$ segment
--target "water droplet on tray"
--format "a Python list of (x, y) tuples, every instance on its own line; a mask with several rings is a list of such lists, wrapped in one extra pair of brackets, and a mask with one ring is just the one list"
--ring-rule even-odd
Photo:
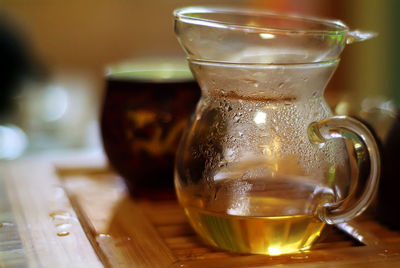
[(111, 238), (111, 235), (109, 234), (103, 233), (99, 233), (97, 236), (100, 238)]
[(3, 228), (13, 226), (14, 224), (10, 222), (0, 222), (0, 228)]
[(59, 186), (55, 186), (54, 189), (54, 194), (55, 198), (61, 198), (65, 196), (65, 192), (63, 188)]
[(58, 232), (57, 235), (58, 236), (62, 237), (67, 236), (70, 234), (68, 231), (61, 231), (63, 232)]
[(69, 223), (60, 223), (55, 226), (59, 229), (65, 229), (71, 227), (71, 224)]
[(59, 219), (69, 219), (71, 218), (71, 214), (69, 212), (63, 211), (54, 211), (50, 213), (49, 212), (49, 216), (54, 220)]
[(310, 257), (308, 255), (302, 256), (298, 256), (294, 255), (296, 256), (290, 256), (291, 259), (298, 260), (308, 259)]

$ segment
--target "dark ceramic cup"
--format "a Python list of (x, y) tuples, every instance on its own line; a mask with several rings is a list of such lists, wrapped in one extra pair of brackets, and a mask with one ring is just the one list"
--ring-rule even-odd
[(173, 189), (173, 176), (175, 152), (181, 135), (191, 114), (200, 96), (200, 89), (186, 66), (172, 61), (147, 61), (143, 63), (136, 63), (122, 64), (109, 68), (106, 77), (106, 89), (101, 116), (101, 131), (104, 150), (112, 167), (124, 178), (131, 194), (135, 197), (163, 198), (174, 196)]

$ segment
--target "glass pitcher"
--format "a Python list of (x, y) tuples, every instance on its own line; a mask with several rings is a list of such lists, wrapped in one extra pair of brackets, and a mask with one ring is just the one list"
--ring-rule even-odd
[[(273, 14), (260, 11), (224, 8), (189, 7), (175, 11), (175, 31), (179, 41), (187, 54), (190, 67), (202, 90), (202, 96), (179, 145), (175, 169), (175, 185), (179, 201), (184, 208), (192, 226), (203, 239), (211, 245), (231, 251), (275, 255), (309, 249), (322, 233), (326, 224), (334, 224), (350, 220), (361, 213), (370, 203), (376, 191), (380, 172), (380, 161), (376, 143), (368, 129), (357, 120), (347, 117), (333, 115), (323, 96), (324, 88), (338, 65), (340, 55), (346, 44), (370, 38), (372, 34), (357, 31), (351, 32), (342, 22), (310, 18)], [(367, 165), (367, 172), (359, 167)]]

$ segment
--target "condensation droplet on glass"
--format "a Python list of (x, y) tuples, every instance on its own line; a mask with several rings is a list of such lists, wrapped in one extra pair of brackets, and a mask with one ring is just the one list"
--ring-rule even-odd
[(223, 160), (219, 162), (218, 167), (221, 167), (219, 168), (226, 166), (228, 162), (225, 160)]
[(230, 157), (234, 154), (234, 150), (232, 149), (227, 149), (226, 152), (226, 156)]
[(238, 133), (240, 137), (243, 137), (243, 133), (241, 132)]

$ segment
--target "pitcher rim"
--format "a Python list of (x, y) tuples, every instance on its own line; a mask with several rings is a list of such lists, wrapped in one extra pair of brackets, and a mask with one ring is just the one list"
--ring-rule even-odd
[(218, 61), (198, 59), (187, 57), (187, 62), (202, 65), (206, 65), (211, 66), (239, 68), (240, 67), (252, 68), (265, 69), (270, 69), (286, 67), (298, 68), (311, 67), (320, 67), (338, 64), (340, 62), (340, 58), (337, 58), (328, 60), (311, 62), (279, 63), (269, 63), (247, 62), (238, 62)]
[[(296, 35), (343, 35), (350, 30), (342, 21), (295, 14), (275, 12), (264, 10), (258, 10), (250, 8), (228, 7), (198, 6), (189, 6), (176, 9), (173, 12), (175, 20), (190, 24), (199, 25), (215, 28), (227, 28), (232, 30), (251, 31), (258, 31), (268, 33), (274, 33)], [(301, 29), (279, 28), (249, 25), (244, 23), (236, 23), (219, 20), (201, 18), (187, 15), (191, 13), (203, 13), (205, 14), (220, 13), (242, 15), (255, 15), (287, 19), (291, 19), (307, 21), (327, 26), (333, 29)]]

